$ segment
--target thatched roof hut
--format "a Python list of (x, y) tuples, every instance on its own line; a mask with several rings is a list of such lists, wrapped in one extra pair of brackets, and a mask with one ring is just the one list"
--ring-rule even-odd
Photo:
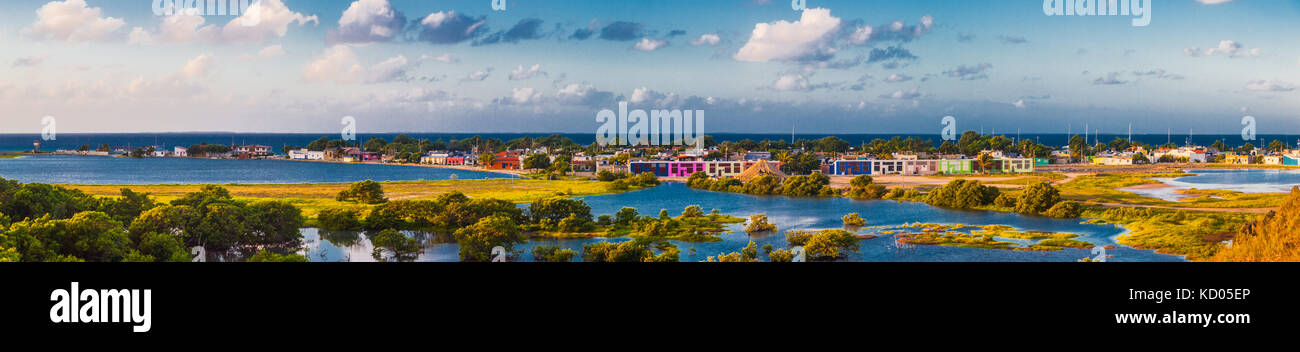
[(735, 178), (746, 181), (765, 175), (771, 175), (778, 178), (783, 178), (787, 176), (778, 169), (773, 167), (766, 160), (760, 159), (750, 167), (739, 174)]

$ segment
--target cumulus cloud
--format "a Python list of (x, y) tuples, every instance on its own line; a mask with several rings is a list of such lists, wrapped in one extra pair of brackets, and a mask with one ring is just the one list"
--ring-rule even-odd
[(390, 41), (400, 34), (407, 21), (406, 15), (392, 7), (388, 0), (359, 0), (353, 2), (342, 14), (338, 22), (338, 28), (329, 31), (326, 36), (327, 42), (336, 43), (359, 43), (382, 42)]
[(959, 65), (957, 68), (942, 72), (946, 76), (963, 80), (976, 80), (988, 78), (987, 71), (992, 68), (992, 65), (988, 63), (982, 63), (971, 66)]
[(502, 99), (501, 102), (512, 102), (515, 104), (526, 104), (537, 101), (541, 96), (541, 92), (536, 92), (534, 88), (528, 87), (522, 87), (520, 88), (512, 88), (512, 95), (506, 99)]
[(643, 51), (653, 51), (668, 45), (668, 41), (646, 37), (636, 43), (632, 48), (636, 50)]
[(1093, 81), (1093, 85), (1119, 85), (1129, 83), (1129, 81), (1123, 80), (1120, 78), (1121, 72), (1111, 72), (1103, 77), (1099, 77)]
[(222, 44), (259, 44), (275, 38), (286, 36), (290, 24), (301, 26), (311, 23), (319, 26), (319, 18), (314, 15), (308, 16), (291, 10), (280, 0), (261, 0), (249, 6), (246, 12), (222, 26), (217, 24), (205, 25), (206, 21), (205, 16), (175, 15), (165, 17), (156, 32), (150, 32), (136, 26), (129, 35), (129, 41), (136, 44), (155, 43), (181, 43), (202, 42)]
[(913, 79), (913, 77), (901, 74), (892, 74), (883, 80), (886, 82), (895, 83), (909, 81)]
[(417, 62), (432, 61), (443, 63), (459, 63), (460, 59), (449, 53), (445, 53), (440, 55), (436, 56), (425, 54), (420, 56), (417, 60)]
[(785, 74), (787, 75), (782, 75), (770, 85), (767, 88), (778, 91), (812, 91), (817, 89), (829, 87), (829, 84), (825, 83), (817, 84), (811, 84), (805, 75), (798, 74)]
[(910, 52), (910, 51), (899, 46), (892, 46), (884, 49), (878, 48), (873, 48), (870, 53), (866, 63), (873, 63), (885, 61), (911, 61), (919, 58)]
[(1230, 58), (1241, 57), (1254, 57), (1261, 56), (1262, 52), (1260, 48), (1247, 49), (1240, 43), (1230, 40), (1222, 40), (1217, 47), (1202, 50), (1196, 47), (1184, 49), (1184, 55), (1191, 57), (1205, 57), (1220, 54)]
[(767, 23), (757, 23), (750, 38), (732, 58), (739, 61), (758, 62), (781, 61), (822, 61), (831, 57), (836, 51), (832, 44), (836, 32), (841, 26), (841, 18), (831, 16), (830, 9), (818, 8), (803, 10), (800, 20), (793, 22), (783, 20)]
[(540, 70), (540, 64), (536, 64), (526, 69), (523, 65), (519, 65), (516, 69), (511, 72), (508, 77), (509, 80), (525, 80), (540, 75), (545, 77), (546, 72)]
[(694, 46), (712, 46), (717, 45), (721, 42), (721, 38), (716, 34), (702, 34), (698, 39), (691, 40), (690, 44)]
[(206, 77), (212, 68), (213, 60), (213, 54), (204, 54), (190, 60), (185, 64), (180, 72), (181, 77), (188, 78), (199, 78)]
[(643, 24), (624, 21), (618, 21), (608, 25), (601, 29), (600, 34), (601, 39), (616, 41), (629, 41), (636, 40), (643, 36)]
[(1256, 92), (1288, 92), (1296, 90), (1297, 86), (1294, 84), (1286, 82), (1265, 80), (1255, 80), (1247, 83), (1245, 90)]
[(102, 17), (102, 9), (97, 7), (89, 7), (84, 0), (51, 1), (37, 9), (37, 20), (28, 27), (23, 29), (22, 33), (33, 39), (75, 42), (96, 41), (108, 39), (127, 23), (121, 19), (112, 17)]
[(500, 43), (517, 43), (523, 40), (530, 40), (543, 38), (544, 34), (541, 30), (541, 25), (543, 24), (543, 20), (535, 18), (526, 18), (521, 20), (508, 30), (497, 32), (475, 41), (473, 45), (484, 45)]
[(471, 73), (461, 80), (463, 82), (473, 82), (482, 81), (489, 77), (491, 72), (492, 72), (492, 68), (488, 68), (484, 70), (476, 71)]
[(874, 27), (870, 26), (859, 26), (847, 32), (846, 41), (851, 44), (856, 45), (864, 45), (882, 41), (909, 42), (918, 38), (930, 32), (934, 26), (934, 18), (929, 15), (925, 15), (920, 20), (919, 24), (911, 25), (907, 25), (902, 21), (897, 21), (887, 24), (879, 25)]
[(336, 45), (326, 50), (327, 51), (316, 60), (308, 64), (303, 70), (303, 79), (308, 82), (332, 82), (340, 84), (371, 83), (369, 84), (410, 80), (408, 72), (418, 64), (410, 61), (403, 55), (387, 59), (368, 68), (363, 66), (351, 48), (346, 45)]
[(556, 94), (556, 101), (562, 104), (590, 106), (600, 106), (611, 105), (615, 97), (612, 92), (600, 91), (590, 84), (580, 83), (572, 83), (560, 89)]
[(437, 44), (452, 44), (462, 42), (478, 36), (487, 31), (485, 17), (473, 18), (454, 11), (438, 12), (432, 13), (420, 21), (419, 40)]
[(1148, 77), (1160, 79), (1181, 80), (1185, 78), (1183, 75), (1170, 73), (1163, 69), (1152, 69), (1154, 70), (1142, 71), (1134, 71), (1133, 75), (1140, 77)]

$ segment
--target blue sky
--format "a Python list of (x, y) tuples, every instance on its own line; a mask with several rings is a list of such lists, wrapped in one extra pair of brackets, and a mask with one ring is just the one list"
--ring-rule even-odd
[(943, 115), (956, 116), (960, 129), (1036, 132), (1081, 132), (1085, 124), (1104, 133), (1124, 132), (1131, 122), (1138, 133), (1239, 132), (1242, 115), (1256, 116), (1260, 133), (1300, 133), (1300, 0), (1153, 0), (1150, 26), (1133, 27), (1130, 16), (1046, 16), (1041, 1), (807, 1), (808, 10), (796, 11), (784, 0), (670, 1), (508, 1), (506, 11), (493, 11), (490, 0), (456, 1), (361, 0), (355, 1), (262, 0), (254, 9), (263, 21), (247, 26), (234, 16), (154, 16), (153, 1), (15, 0), (0, 4), (0, 112), (6, 121), (0, 133), (39, 132), (41, 116), (56, 116), (60, 132), (162, 132), (167, 131), (336, 132), (342, 116), (355, 116), (361, 132), (595, 132), (595, 113), (628, 100), (634, 108), (705, 110), (708, 132), (788, 132), (793, 125), (802, 133), (938, 133)]

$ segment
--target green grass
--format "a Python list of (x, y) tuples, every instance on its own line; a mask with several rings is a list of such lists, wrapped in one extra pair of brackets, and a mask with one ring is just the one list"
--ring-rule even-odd
[(1113, 224), (1120, 224), (1130, 231), (1116, 240), (1121, 244), (1140, 249), (1150, 249), (1163, 254), (1185, 255), (1189, 260), (1198, 261), (1207, 260), (1224, 246), (1216, 240), (1226, 233), (1236, 233), (1243, 224), (1255, 220), (1259, 215), (1255, 214), (1124, 207), (1086, 207), (1082, 217), (1100, 219)]
[[(519, 203), (529, 203), (541, 198), (557, 196), (575, 197), (617, 193), (622, 191), (609, 191), (607, 182), (566, 180), (552, 181), (540, 180), (489, 179), (477, 180), (411, 181), (381, 182), (387, 198), (391, 200), (428, 200), (452, 191), (458, 191), (472, 198), (494, 198)], [(335, 201), (337, 193), (349, 187), (349, 183), (304, 183), (300, 184), (262, 184), (250, 185), (232, 184), (220, 185), (228, 190), (236, 199), (245, 201), (272, 200), (287, 201), (303, 209), (304, 215), (311, 217), (325, 208), (351, 208), (366, 210), (373, 206)], [(62, 185), (68, 188), (77, 189), (95, 196), (118, 196), (121, 188), (129, 188), (136, 192), (148, 192), (160, 202), (168, 202), (191, 192), (198, 191), (202, 185)], [(639, 189), (634, 187), (627, 191)]]
[[(1032, 231), (1021, 231), (1008, 225), (993, 225), (979, 226), (960, 224), (951, 225), (937, 224), (906, 224), (898, 226), (885, 226), (871, 227), (876, 233), (885, 234), (901, 233), (895, 235), (899, 242), (907, 244), (949, 246), (971, 248), (1025, 251), (1056, 251), (1065, 248), (1093, 248), (1093, 244), (1088, 242), (1072, 240), (1080, 235), (1069, 233), (1055, 233)], [(1039, 240), (1038, 242), (1025, 245), (1015, 242), (997, 240), (997, 238)]]

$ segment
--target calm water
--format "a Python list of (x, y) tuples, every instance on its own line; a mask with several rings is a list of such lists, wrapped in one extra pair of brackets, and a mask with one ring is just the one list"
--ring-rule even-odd
[(1177, 201), (1190, 196), (1179, 192), (1185, 189), (1208, 189), (1237, 191), (1249, 193), (1289, 193), (1292, 187), (1300, 185), (1300, 171), (1295, 170), (1235, 169), (1210, 169), (1206, 170), (1186, 170), (1196, 175), (1174, 178), (1158, 178), (1154, 179), (1173, 187), (1140, 189), (1121, 189), (1150, 197), (1172, 201)]
[[(1082, 235), (1078, 239), (1100, 245), (1116, 244), (1113, 239), (1124, 231), (1113, 225), (1082, 225), (1079, 219), (1067, 220), (1023, 216), (1007, 213), (948, 210), (911, 202), (877, 201), (858, 201), (841, 198), (830, 199), (765, 197), (694, 190), (677, 183), (670, 183), (656, 188), (614, 195), (584, 197), (595, 214), (612, 214), (624, 206), (637, 208), (640, 213), (653, 215), (664, 209), (677, 216), (687, 205), (701, 205), (706, 211), (716, 208), (726, 214), (745, 216), (755, 213), (766, 213), (771, 221), (783, 230), (841, 228), (840, 216), (857, 211), (867, 220), (868, 226), (897, 225), (912, 222), (979, 225), (1004, 224), (1024, 230), (1076, 233)], [(1030, 252), (933, 246), (918, 246), (908, 249), (895, 248), (892, 237), (886, 235), (876, 239), (861, 241), (862, 249), (847, 261), (1073, 261), (1090, 256), (1090, 250), (1072, 249), (1050, 252)], [(320, 231), (316, 229), (304, 229), (306, 247), (303, 253), (314, 261), (372, 261), (371, 252), (373, 248), (361, 233)], [(700, 261), (710, 256), (739, 251), (751, 240), (762, 246), (769, 243), (777, 248), (787, 248), (783, 234), (753, 237), (742, 232), (743, 225), (732, 225), (733, 233), (722, 235), (723, 241), (704, 243), (675, 242), (682, 251), (681, 261)], [(421, 241), (424, 249), (416, 261), (458, 261), (458, 245), (428, 234), (411, 234)], [(1181, 257), (1122, 247), (1107, 252), (1114, 256), (1111, 261), (1183, 261)], [(531, 261), (531, 248), (536, 245), (557, 245), (580, 252), (583, 244), (604, 241), (622, 242), (628, 238), (615, 239), (535, 240), (523, 245), (525, 252), (520, 260)]]
[(386, 181), (449, 180), (454, 174), (457, 179), (509, 178), (515, 176), (507, 174), (425, 167), (393, 165), (351, 164), (272, 160), (195, 159), (185, 158), (145, 158), (141, 159), (81, 156), (30, 156), (11, 159), (0, 159), (0, 177), (21, 181), (57, 184), (218, 184), (237, 183), (244, 184), (354, 182), (366, 180)]

